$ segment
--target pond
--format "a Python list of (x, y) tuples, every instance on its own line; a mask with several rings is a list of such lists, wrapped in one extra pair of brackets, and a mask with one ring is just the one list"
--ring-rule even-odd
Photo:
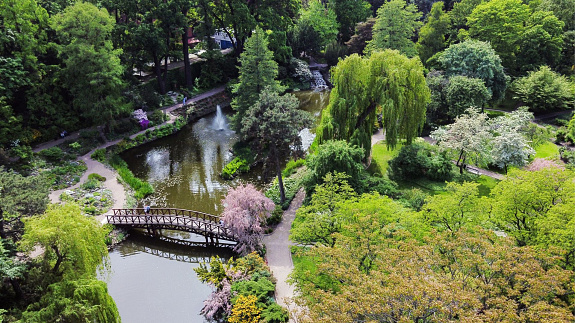
[[(115, 300), (124, 323), (171, 322), (204, 322), (203, 317), (199, 314), (205, 300), (211, 293), (210, 287), (200, 282), (192, 269), (199, 266), (199, 261), (208, 261), (212, 255), (226, 258), (232, 256), (227, 250), (204, 248), (194, 249), (161, 241), (138, 234), (132, 234), (128, 239), (110, 253), (111, 274), (101, 279), (107, 281), (110, 294)], [(149, 181), (155, 187), (155, 193), (143, 202), (153, 206), (189, 209), (217, 215), (222, 212), (221, 201), (230, 188), (247, 181), (262, 189), (265, 184), (260, 178), (261, 170), (256, 170), (231, 181), (224, 180), (218, 175), (232, 156), (229, 150), (237, 140), (237, 135), (226, 127), (222, 130), (215, 113), (185, 127), (178, 133), (127, 151), (122, 156), (137, 177)], [(295, 93), (301, 103), (301, 108), (313, 114), (319, 120), (321, 112), (328, 102), (329, 92), (302, 91)], [(165, 235), (182, 240), (203, 241), (205, 238), (186, 233), (166, 231)], [(229, 110), (223, 114), (230, 114)]]

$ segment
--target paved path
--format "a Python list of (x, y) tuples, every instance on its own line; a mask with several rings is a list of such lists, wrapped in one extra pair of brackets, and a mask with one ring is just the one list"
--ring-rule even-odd
[[(116, 171), (107, 167), (103, 164), (94, 160), (90, 157), (96, 149), (102, 149), (119, 143), (122, 139), (110, 141), (103, 144), (77, 159), (86, 163), (87, 169), (82, 176), (78, 183), (68, 188), (51, 192), (49, 198), (52, 203), (60, 203), (59, 196), (67, 190), (73, 189), (78, 187), (87, 180), (89, 174), (96, 173), (107, 178), (102, 186), (112, 192), (112, 197), (114, 202), (112, 208), (124, 208), (126, 201), (126, 194), (123, 186), (118, 181)], [(139, 132), (130, 136), (132, 139), (139, 135), (144, 133), (148, 130), (152, 130), (167, 124), (172, 123), (176, 120), (176, 116), (170, 113), (183, 106), (181, 103), (162, 109), (171, 117), (167, 121), (157, 126)], [(227, 86), (223, 85), (189, 99), (185, 104), (188, 105), (224, 91)], [(47, 149), (60, 144), (64, 141), (76, 138), (80, 135), (78, 131), (65, 138), (45, 143), (38, 146), (34, 151), (37, 152), (43, 149)], [(105, 215), (101, 215), (97, 217), (98, 221), (105, 223), (106, 219)]]
[[(42, 143), (37, 146), (33, 148), (33, 152), (38, 152), (42, 150), (50, 148), (61, 144), (66, 141), (74, 140), (79, 138), (79, 134), (81, 130), (98, 129), (105, 127), (103, 125), (101, 126), (95, 127), (79, 130), (69, 134), (67, 137), (47, 142)], [(217, 87), (196, 96), (186, 101), (186, 106), (190, 105), (195, 102), (200, 101), (206, 98), (225, 91), (226, 85), (221, 86)], [(183, 106), (182, 102), (174, 105), (162, 108), (165, 113), (170, 113), (177, 109)], [(105, 148), (116, 144), (123, 139), (119, 139), (117, 140), (107, 142), (97, 148)], [(176, 118), (176, 116), (169, 114), (170, 118), (169, 120), (155, 127), (149, 128), (151, 130), (168, 123), (173, 123)], [(145, 133), (145, 130), (130, 136), (131, 139), (142, 133)]]
[[(289, 240), (289, 232), (297, 210), (302, 204), (305, 197), (305, 191), (301, 188), (291, 203), (288, 209), (284, 212), (282, 221), (270, 235), (264, 237), (264, 241), (267, 251), (266, 258), (273, 275), (277, 279), (276, 292), (276, 299), (278, 304), (285, 307), (292, 308), (287, 306), (289, 301), (294, 295), (294, 287), (287, 283), (288, 276), (294, 268), (291, 255), (290, 246), (292, 245)], [(293, 317), (292, 312), (289, 317)]]

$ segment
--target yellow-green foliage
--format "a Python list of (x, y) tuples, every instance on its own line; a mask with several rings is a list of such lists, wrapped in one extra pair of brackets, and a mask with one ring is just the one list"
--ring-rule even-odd
[(256, 303), (257, 301), (257, 297), (253, 295), (249, 295), (247, 296), (239, 296), (236, 302), (232, 308), (232, 312), (228, 320), (229, 323), (258, 323), (260, 319), (261, 308), (257, 307)]

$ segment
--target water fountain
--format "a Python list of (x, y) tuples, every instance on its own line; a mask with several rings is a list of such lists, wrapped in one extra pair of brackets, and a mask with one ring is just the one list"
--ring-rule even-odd
[(216, 117), (215, 118), (213, 124), (213, 129), (222, 131), (227, 129), (226, 117), (222, 113), (220, 105), (217, 105)]

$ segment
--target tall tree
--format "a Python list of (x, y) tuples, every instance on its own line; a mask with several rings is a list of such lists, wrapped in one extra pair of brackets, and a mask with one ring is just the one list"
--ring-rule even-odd
[(415, 46), (419, 56), (424, 65), (427, 65), (427, 60), (437, 53), (439, 53), (447, 47), (447, 42), (446, 37), (448, 34), (451, 23), (450, 16), (443, 10), (444, 4), (443, 2), (437, 2), (432, 5), (431, 11), (427, 17), (427, 22), (421, 29), (419, 32), (419, 39)]
[(52, 322), (56, 319), (66, 322), (86, 322), (109, 323), (120, 323), (121, 319), (115, 303), (113, 299), (108, 293), (107, 287), (106, 283), (95, 278), (84, 278), (76, 280), (66, 280), (50, 285), (48, 293), (44, 295), (40, 301), (29, 306), (22, 316), (24, 322), (35, 323)]
[[(568, 208), (572, 210), (572, 202), (575, 197), (574, 177), (571, 171), (551, 167), (536, 171), (513, 170), (493, 189), (494, 205), (494, 222), (515, 238), (520, 245), (529, 245), (537, 243), (538, 239), (551, 238), (553, 234), (549, 229), (556, 226), (549, 227), (549, 223), (546, 219), (553, 210), (557, 210), (560, 214)], [(544, 236), (539, 236), (539, 224), (544, 222), (548, 229)], [(573, 236), (567, 244), (573, 245)]]
[(529, 7), (520, 0), (494, 0), (480, 4), (476, 7), (468, 18), (469, 32), (470, 36), (479, 40), (489, 42), (495, 51), (501, 58), (503, 64), (506, 68), (513, 69), (516, 67), (516, 57), (520, 49), (519, 42), (524, 31), (524, 25), (531, 13)]
[(373, 27), (375, 23), (375, 18), (369, 18), (367, 21), (358, 23), (355, 28), (355, 34), (345, 44), (348, 46), (350, 54), (356, 53), (357, 54), (361, 54), (363, 53), (368, 42), (372, 40), (373, 34)]
[(456, 165), (460, 168), (461, 175), (465, 167), (469, 162), (468, 158), (473, 162), (478, 163), (489, 160), (490, 156), (488, 147), (488, 143), (492, 138), (487, 121), (487, 114), (479, 113), (477, 109), (470, 108), (463, 114), (457, 117), (454, 123), (445, 127), (432, 132), (431, 136), (438, 141), (440, 149), (449, 151), (453, 154), (457, 161)]
[(281, 168), (281, 162), (286, 160), (296, 150), (301, 149), (301, 139), (299, 135), (300, 130), (312, 124), (312, 119), (309, 113), (298, 109), (299, 105), (298, 99), (293, 94), (286, 94), (282, 96), (266, 87), (260, 95), (258, 102), (249, 108), (243, 120), (242, 135), (245, 138), (253, 138), (252, 143), (259, 155), (266, 155), (264, 165), (274, 169), (277, 176), (280, 192), (281, 203), (285, 203), (285, 192), (283, 184)]
[(15, 220), (19, 220), (20, 216), (30, 216), (44, 212), (49, 201), (48, 199), (49, 187), (44, 178), (33, 176), (25, 177), (11, 171), (6, 170), (0, 166), (0, 238), (6, 238), (5, 226), (7, 222), (11, 222)]
[(378, 107), (382, 109), (384, 126), (388, 145), (393, 148), (399, 139), (406, 139), (409, 144), (417, 135), (423, 125), (425, 118), (426, 105), (430, 97), (430, 92), (423, 75), (423, 66), (418, 58), (408, 58), (397, 51), (391, 50), (386, 50), (382, 52), (375, 52), (369, 57), (363, 58), (356, 54), (349, 56), (340, 62), (332, 71), (332, 81), (335, 87), (330, 94), (330, 103), (322, 115), (321, 123), (317, 130), (319, 143), (332, 139), (346, 140), (365, 149), (365, 157), (369, 156), (371, 147), (371, 135)]
[(563, 39), (563, 29), (564, 23), (556, 17), (551, 12), (535, 11), (526, 22), (525, 30), (522, 34), (519, 44), (520, 49), (517, 55), (517, 65), (520, 72), (524, 73), (535, 69), (543, 65), (556, 67), (559, 62), (564, 44)]
[(360, 22), (365, 21), (370, 15), (370, 4), (363, 0), (328, 0), (330, 6), (333, 6), (339, 25), (339, 42), (342, 43), (348, 41), (353, 34), (355, 25)]
[(465, 112), (466, 109), (473, 107), (483, 109), (484, 105), (491, 99), (491, 93), (485, 85), (482, 79), (472, 78), (459, 75), (449, 78), (449, 83), (445, 89), (445, 97), (448, 108), (447, 112), (450, 117), (454, 118)]
[(241, 55), (239, 60), (241, 65), (239, 69), (239, 81), (234, 87), (232, 91), (235, 95), (232, 103), (232, 107), (236, 112), (232, 119), (232, 125), (235, 131), (240, 133), (242, 128), (242, 123), (249, 108), (257, 102), (260, 94), (266, 87), (270, 87), (270, 91), (279, 92), (282, 88), (279, 82), (275, 80), (278, 74), (278, 65), (273, 59), (273, 54), (268, 48), (268, 42), (266, 38), (265, 33), (262, 29), (256, 28), (252, 36), (246, 41), (245, 50)]
[(320, 0), (312, 0), (308, 2), (308, 7), (301, 10), (301, 21), (310, 25), (320, 35), (321, 39), (320, 47), (323, 47), (337, 39), (339, 24), (336, 19), (337, 17), (331, 4), (327, 4), (327, 9), (325, 6)]
[(54, 17), (52, 25), (63, 43), (59, 47), (59, 54), (65, 65), (62, 71), (65, 85), (73, 97), (73, 106), (84, 119), (96, 124), (112, 120), (127, 107), (123, 101), (121, 95), (125, 85), (122, 79), (123, 69), (119, 57), (121, 50), (112, 48), (111, 33), (114, 27), (114, 20), (105, 9), (99, 9), (90, 3), (78, 2), (67, 8), (60, 14)]
[(404, 0), (391, 0), (378, 9), (376, 21), (373, 28), (373, 38), (366, 48), (369, 53), (377, 50), (392, 49), (398, 50), (403, 54), (409, 57), (417, 55), (415, 45), (412, 40), (416, 32), (422, 24), (420, 20), (421, 14), (412, 3), (408, 5)]
[(244, 185), (240, 185), (234, 189), (230, 189), (222, 202), (224, 206), (224, 211), (221, 216), (224, 225), (228, 227), (233, 235), (238, 239), (238, 243), (235, 247), (234, 250), (242, 255), (246, 255), (253, 251), (258, 250), (261, 246), (261, 240), (263, 236), (263, 226), (275, 207), (274, 203), (251, 184)]
[(453, 45), (446, 49), (439, 59), (447, 77), (457, 75), (461, 75), (474, 78), (478, 78), (484, 81), (485, 85), (491, 92), (493, 101), (500, 100), (504, 96), (507, 85), (507, 77), (501, 64), (501, 60), (492, 48), (489, 43), (472, 40)]

